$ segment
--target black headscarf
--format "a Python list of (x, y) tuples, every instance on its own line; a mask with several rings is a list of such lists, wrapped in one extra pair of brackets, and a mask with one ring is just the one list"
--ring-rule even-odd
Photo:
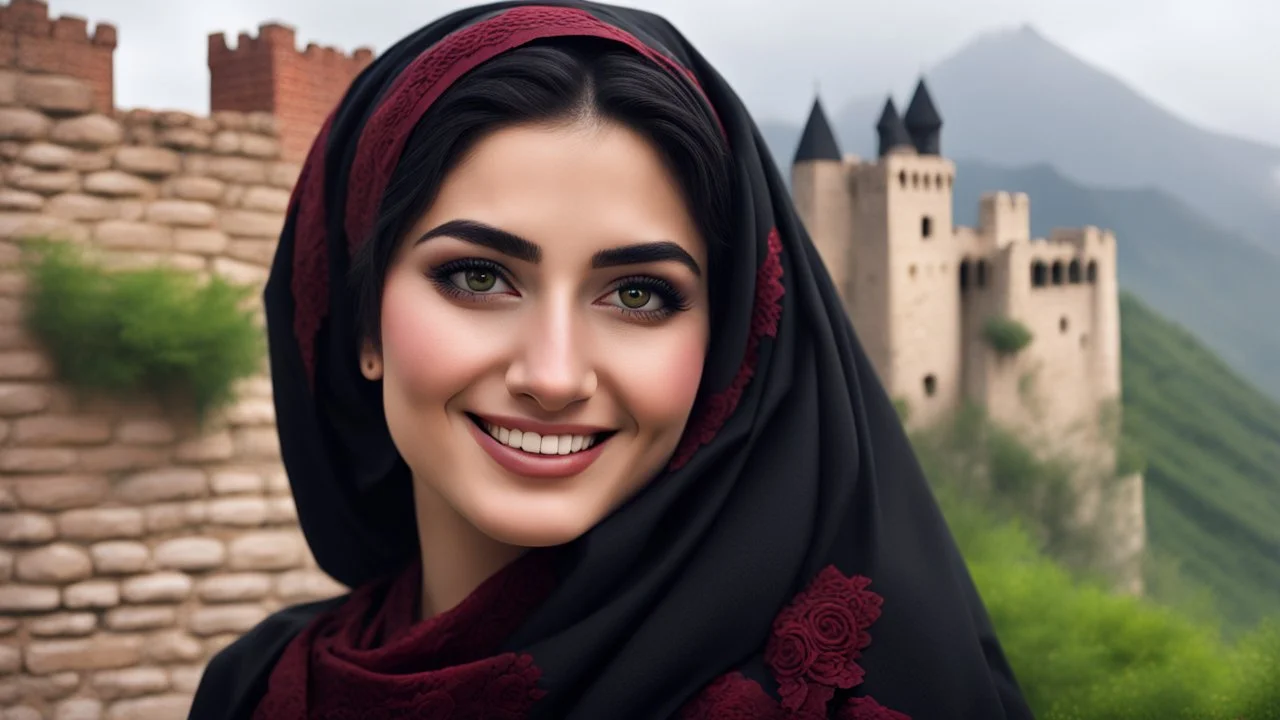
[[(718, 117), (730, 145), (737, 182), (732, 245), (710, 281), (720, 303), (698, 402), (686, 436), (667, 470), (583, 537), (559, 549), (561, 576), (556, 588), (505, 644), (535, 658), (546, 694), (533, 711), (537, 718), (644, 720), (668, 717), (713, 679), (735, 669), (768, 685), (762, 657), (775, 615), (825, 567), (868, 578), (883, 604), (858, 663), (866, 674), (858, 690), (918, 720), (1030, 718), (979, 597), (922, 474), (892, 404), (858, 342), (844, 308), (753, 120), (721, 75), (665, 20), (645, 12), (587, 2), (500, 2), (455, 12), (409, 35), (375, 60), (358, 78), (323, 128), (298, 181), (265, 295), (280, 441), (303, 532), (321, 568), (349, 587), (394, 572), (418, 550), (409, 471), (389, 438), (378, 387), (359, 373), (357, 301), (347, 282), (353, 249), (367, 234), (383, 190), (416, 119), (458, 76), (497, 53), (542, 37), (592, 35), (624, 42), (694, 84)], [(282, 643), (327, 603), (284, 612), (245, 638), (248, 658), (233, 671), (224, 664), (207, 676), (192, 717), (217, 693), (249, 706)]]

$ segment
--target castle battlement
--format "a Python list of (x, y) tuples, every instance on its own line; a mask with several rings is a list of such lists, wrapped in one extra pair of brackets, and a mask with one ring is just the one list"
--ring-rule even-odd
[(319, 66), (330, 66), (354, 63), (362, 68), (373, 60), (374, 54), (370, 48), (360, 48), (349, 54), (331, 46), (322, 46), (312, 41), (300, 52), (297, 48), (296, 30), (290, 26), (273, 22), (260, 24), (257, 36), (244, 32), (239, 32), (235, 48), (230, 47), (225, 32), (213, 33), (208, 36), (208, 55), (210, 66), (248, 58), (255, 59), (263, 53), (282, 51), (296, 54), (306, 62)]
[(47, 4), (38, 0), (13, 0), (8, 6), (0, 6), (0, 32), (30, 38), (103, 47), (115, 49), (117, 42), (117, 31), (114, 25), (99, 22), (91, 35), (89, 31), (87, 19), (76, 16), (62, 16), (50, 19)]

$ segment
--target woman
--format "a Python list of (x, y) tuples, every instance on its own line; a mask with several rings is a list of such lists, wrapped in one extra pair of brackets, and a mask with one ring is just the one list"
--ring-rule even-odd
[(673, 28), (655, 15), (596, 4), (505, 2), (456, 12), (403, 39), (363, 72), (322, 130), (299, 179), (265, 297), (282, 449), (304, 533), (322, 569), (355, 590), (350, 595), (277, 613), (212, 660), (196, 696), (191, 718), (550, 718), (626, 720), (744, 718), (1030, 718), (973, 586), (904, 437), (754, 124), (727, 84)]

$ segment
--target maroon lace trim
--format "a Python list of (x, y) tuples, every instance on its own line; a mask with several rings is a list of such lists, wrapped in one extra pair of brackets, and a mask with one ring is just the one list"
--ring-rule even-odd
[[(837, 689), (848, 690), (862, 683), (865, 673), (856, 662), (870, 642), (869, 628), (879, 617), (883, 599), (868, 588), (871, 581), (863, 576), (846, 576), (833, 566), (828, 566), (777, 616), (765, 652), (765, 661), (777, 682), (781, 701), (773, 700), (757, 683), (736, 672), (719, 677), (682, 709), (681, 720), (744, 720), (751, 717), (766, 720), (812, 720), (829, 718), (829, 706)], [(836, 720), (911, 720), (907, 715), (885, 708), (871, 697), (853, 697), (836, 709)]]
[[(386, 99), (374, 112), (358, 139), (357, 152), (349, 177), (345, 224), (349, 253), (369, 236), (377, 206), (405, 143), (414, 126), (431, 104), (462, 75), (498, 54), (537, 39), (564, 36), (590, 36), (619, 41), (690, 81), (700, 93), (702, 89), (691, 71), (641, 43), (637, 38), (577, 8), (522, 6), (456, 32), (417, 57), (395, 82)], [(333, 115), (329, 117), (310, 151), (290, 206), (297, 211), (292, 289), (295, 305), (294, 331), (309, 384), (314, 386), (316, 336), (329, 310), (329, 265), (324, 208), (324, 156)]]
[(755, 296), (749, 333), (743, 359), (735, 376), (726, 389), (711, 397), (700, 410), (697, 420), (687, 428), (669, 464), (669, 469), (676, 470), (684, 466), (699, 448), (711, 442), (737, 407), (743, 393), (755, 374), (760, 343), (764, 337), (775, 338), (781, 313), (781, 300), (786, 291), (782, 283), (781, 240), (778, 229), (774, 228), (768, 233), (766, 258), (757, 271), (755, 286)]
[(526, 555), (485, 582), (457, 608), (422, 622), (415, 622), (421, 583), (420, 569), (414, 567), (390, 581), (358, 588), (343, 605), (316, 620), (289, 644), (270, 676), (267, 692), (254, 713), (254, 720), (305, 720), (316, 716), (332, 720), (364, 720), (370, 717), (450, 718), (475, 717), (522, 720), (545, 692), (536, 686), (541, 674), (528, 654), (494, 652), (554, 587), (554, 573), (545, 553)]

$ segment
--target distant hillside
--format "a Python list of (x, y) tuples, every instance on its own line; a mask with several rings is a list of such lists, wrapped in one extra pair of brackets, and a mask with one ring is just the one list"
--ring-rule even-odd
[[(1203, 218), (1180, 201), (1161, 191), (1096, 189), (1080, 186), (1045, 165), (1012, 169), (982, 163), (959, 161), (953, 197), (956, 223), (976, 226), (979, 195), (998, 189), (1030, 194), (1033, 235), (1044, 236), (1055, 226), (1075, 227), (1090, 224), (1115, 230), (1118, 240), (1118, 265), (1122, 289), (1131, 291), (1162, 314), (1186, 326), (1254, 384), (1280, 400), (1280, 325), (1274, 319), (1275, 308), (1280, 308), (1280, 256), (1274, 256)], [(786, 175), (800, 134), (799, 128), (783, 123), (761, 123), (761, 132)]]
[(1280, 404), (1263, 396), (1231, 370), (1188, 331), (1163, 318), (1128, 294), (1121, 301), (1125, 433), (1144, 449), (1147, 458), (1146, 503), (1150, 544), (1155, 551), (1178, 560), (1183, 575), (1213, 590), (1219, 611), (1236, 624), (1251, 624), (1265, 615), (1275, 616), (1280, 607)]
[[(949, 157), (1009, 166), (1047, 163), (1085, 185), (1134, 188), (1157, 187), (1181, 200), (1219, 226), (1237, 232), (1280, 253), (1280, 148), (1227, 136), (1199, 128), (1150, 101), (1137, 90), (1076, 57), (1029, 28), (983, 35), (927, 71), (929, 86), (944, 121), (942, 148)], [(832, 121), (846, 151), (868, 156), (874, 148), (873, 128), (885, 98), (858, 98), (840, 107)]]

